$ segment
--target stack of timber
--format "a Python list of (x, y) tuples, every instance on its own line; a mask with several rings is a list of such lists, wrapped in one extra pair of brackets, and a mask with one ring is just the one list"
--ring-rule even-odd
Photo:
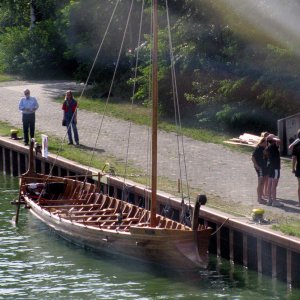
[(224, 143), (232, 144), (236, 145), (240, 145), (254, 147), (257, 145), (261, 137), (259, 136), (248, 133), (244, 133), (237, 138), (233, 138), (227, 141), (224, 141)]

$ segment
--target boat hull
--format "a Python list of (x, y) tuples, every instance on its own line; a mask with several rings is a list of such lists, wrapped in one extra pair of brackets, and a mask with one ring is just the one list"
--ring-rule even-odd
[(199, 267), (206, 268), (208, 261), (208, 246), (211, 230), (207, 229), (200, 231), (185, 231), (161, 228), (141, 227), (132, 226), (127, 232), (116, 230), (105, 230), (95, 227), (77, 223), (52, 214), (28, 198), (24, 198), (30, 209), (31, 213), (42, 222), (51, 228), (57, 234), (63, 238), (79, 246), (90, 249), (97, 252), (105, 252), (161, 265), (180, 270), (190, 269)]

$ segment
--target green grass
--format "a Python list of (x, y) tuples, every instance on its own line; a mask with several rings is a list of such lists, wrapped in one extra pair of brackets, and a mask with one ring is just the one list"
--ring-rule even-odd
[[(107, 99), (94, 99), (83, 97), (79, 101), (79, 108), (82, 109), (99, 113), (125, 120), (141, 125), (150, 126), (151, 124), (151, 113), (149, 109), (143, 105), (131, 104), (122, 100), (114, 98), (110, 99), (108, 104), (105, 103)], [(221, 144), (226, 140), (230, 138), (229, 134), (220, 134), (212, 130), (202, 130), (197, 123), (190, 124), (190, 118), (186, 115), (186, 119), (182, 118), (181, 130), (177, 128), (173, 121), (168, 119), (160, 118), (158, 124), (159, 129), (169, 132), (175, 132), (199, 141)]]
[(135, 105), (131, 105), (128, 101), (120, 100), (121, 99), (112, 98), (110, 102), (107, 105), (105, 99), (94, 99), (82, 97), (79, 102), (79, 107), (86, 110), (91, 111), (98, 113), (105, 113), (105, 115), (112, 116), (121, 119), (134, 122), (138, 124), (150, 126), (151, 122), (148, 109), (142, 106)]
[(0, 82), (11, 81), (11, 80), (15, 80), (14, 77), (13, 77), (9, 75), (0, 73)]
[[(12, 126), (5, 122), (0, 121), (0, 135), (3, 136), (10, 136), (10, 131), (12, 128)], [(15, 126), (14, 129), (17, 129)]]
[(291, 236), (300, 237), (300, 223), (298, 220), (294, 220), (288, 219), (290, 220), (283, 219), (277, 224), (272, 226), (273, 229), (279, 231), (283, 233)]
[[(94, 168), (102, 170), (104, 166), (108, 163), (110, 167), (114, 169), (114, 172), (119, 176), (123, 178), (126, 171), (126, 178), (130, 179), (134, 177), (138, 178), (138, 181), (143, 184), (147, 181), (143, 173), (138, 169), (131, 166), (127, 166), (125, 171), (125, 166), (123, 162), (119, 160), (112, 156), (100, 154), (96, 152), (93, 153), (92, 150), (87, 149), (83, 146), (77, 147), (72, 146), (74, 145), (67, 145), (66, 142), (62, 143), (62, 140), (58, 138), (53, 136), (49, 136), (49, 152), (56, 155), (75, 161), (83, 165)], [(40, 138), (37, 138), (37, 142), (41, 143)], [(109, 167), (104, 170), (109, 172)], [(37, 132), (36, 136), (40, 136), (39, 132)], [(90, 161), (93, 154), (93, 162)]]
[[(151, 113), (150, 109), (142, 105), (135, 104), (131, 105), (128, 100), (115, 98), (111, 98), (110, 101), (106, 105), (106, 99), (95, 99), (83, 97), (78, 100), (79, 104), (79, 109), (95, 112), (135, 123), (140, 125), (151, 126)], [(253, 147), (240, 147), (235, 145), (223, 143), (225, 140), (229, 140), (233, 136), (229, 133), (220, 133), (213, 130), (200, 128), (199, 123), (191, 122), (192, 117), (187, 116), (181, 119), (181, 128), (179, 129), (175, 126), (174, 121), (166, 118), (159, 118), (158, 123), (158, 128), (167, 132), (175, 132), (179, 134), (202, 142), (220, 144), (233, 150), (245, 153), (250, 153), (253, 151)], [(61, 99), (57, 99), (57, 102), (61, 102)]]

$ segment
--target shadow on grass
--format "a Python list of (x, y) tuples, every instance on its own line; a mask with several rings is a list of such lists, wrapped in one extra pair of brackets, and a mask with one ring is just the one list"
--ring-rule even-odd
[(76, 148), (81, 150), (86, 151), (93, 152), (93, 151), (100, 154), (104, 153), (106, 151), (103, 149), (101, 149), (88, 146), (81, 144), (79, 145), (77, 145)]

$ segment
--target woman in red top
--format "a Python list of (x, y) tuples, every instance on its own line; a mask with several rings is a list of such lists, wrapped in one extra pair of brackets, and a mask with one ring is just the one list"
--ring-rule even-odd
[(77, 102), (73, 97), (72, 93), (69, 89), (66, 93), (65, 99), (62, 106), (62, 110), (64, 111), (64, 120), (65, 120), (68, 132), (68, 137), (70, 146), (72, 144), (73, 144), (72, 130), (73, 132), (74, 138), (76, 145), (79, 145), (79, 139), (77, 127)]

